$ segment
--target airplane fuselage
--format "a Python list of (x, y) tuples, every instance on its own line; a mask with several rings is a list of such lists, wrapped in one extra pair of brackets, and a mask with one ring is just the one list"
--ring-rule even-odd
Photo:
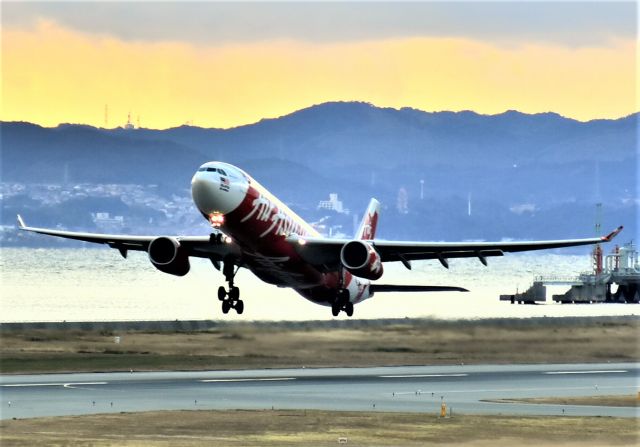
[(237, 167), (221, 162), (208, 162), (197, 171), (192, 180), (192, 196), (195, 204), (205, 219), (229, 237), (241, 248), (243, 266), (247, 267), (260, 279), (276, 286), (293, 288), (302, 296), (318, 304), (331, 305), (339, 289), (349, 290), (349, 301), (356, 303), (371, 297), (369, 281), (354, 276), (344, 269), (336, 271), (321, 271), (303, 260), (287, 237), (294, 235), (301, 237), (320, 237), (319, 233), (254, 179)]

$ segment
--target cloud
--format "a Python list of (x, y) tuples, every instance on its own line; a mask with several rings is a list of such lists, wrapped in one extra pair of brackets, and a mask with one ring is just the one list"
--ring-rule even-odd
[(128, 112), (140, 116), (143, 126), (161, 128), (179, 125), (191, 119), (198, 126), (227, 127), (254, 122), (264, 117), (276, 117), (310, 105), (333, 100), (359, 100), (396, 108), (407, 106), (429, 111), (468, 109), (490, 114), (515, 109), (530, 113), (552, 111), (577, 119), (616, 118), (636, 111), (635, 94), (635, 53), (637, 44), (634, 39), (616, 39), (606, 47), (569, 47), (544, 43), (529, 43), (508, 47), (466, 38), (417, 37), (341, 42), (313, 42), (286, 40), (236, 43), (209, 47), (180, 42), (145, 42), (81, 33), (52, 22), (41, 21), (32, 29), (3, 29), (3, 106), (1, 120), (27, 120), (47, 125), (70, 122), (104, 125), (104, 104), (109, 104), (110, 125), (123, 124)]
[(455, 37), (488, 41), (505, 45), (535, 42), (574, 46), (608, 45), (615, 38), (635, 38), (637, 31), (637, 2), (412, 2), (408, 3), (360, 2), (297, 2), (206, 3), (160, 2), (91, 2), (3, 3), (2, 27), (34, 27), (39, 19), (54, 21), (68, 28), (82, 32), (105, 35), (128, 41), (179, 41), (206, 46), (242, 42), (277, 40), (295, 40), (315, 43), (372, 40), (413, 37)]

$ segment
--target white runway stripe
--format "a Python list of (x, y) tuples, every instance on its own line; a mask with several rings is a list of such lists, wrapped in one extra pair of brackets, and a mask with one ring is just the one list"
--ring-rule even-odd
[(551, 375), (576, 374), (596, 374), (619, 373), (626, 373), (629, 371), (625, 370), (594, 370), (592, 371), (559, 371), (545, 372), (542, 374)]
[(70, 388), (68, 387), (87, 385), (105, 385), (109, 382), (81, 382), (77, 383), (39, 383), (17, 384), (4, 384), (0, 386), (5, 387), (35, 387), (56, 386), (60, 386)]
[(464, 377), (469, 375), (465, 373), (457, 373), (455, 374), (423, 374), (401, 375), (384, 375), (378, 376), (381, 378), (419, 378), (442, 377)]
[(200, 380), (200, 382), (243, 382), (266, 381), (283, 381), (296, 380), (292, 377), (282, 377), (280, 378), (246, 378), (224, 379), (208, 379)]

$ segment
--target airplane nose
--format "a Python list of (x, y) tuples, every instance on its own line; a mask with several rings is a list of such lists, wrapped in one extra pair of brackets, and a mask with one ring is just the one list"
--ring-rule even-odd
[(217, 182), (213, 175), (208, 175), (205, 173), (197, 172), (193, 178), (191, 184), (192, 197), (195, 204), (202, 213), (207, 214), (220, 210), (216, 209), (217, 202), (216, 198), (219, 187), (219, 179)]
[(240, 186), (231, 181), (228, 177), (224, 177), (216, 173), (203, 171), (205, 172), (197, 172), (192, 179), (191, 186), (192, 197), (195, 204), (203, 214), (208, 215), (215, 213), (229, 213), (238, 207), (244, 198), (245, 194)]

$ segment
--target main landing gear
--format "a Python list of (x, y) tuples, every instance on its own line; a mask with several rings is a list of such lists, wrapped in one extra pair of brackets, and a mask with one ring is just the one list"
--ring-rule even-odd
[(237, 314), (242, 314), (244, 309), (244, 303), (240, 298), (240, 291), (238, 287), (234, 286), (234, 278), (237, 271), (235, 268), (235, 263), (230, 259), (225, 259), (224, 263), (223, 272), (225, 279), (229, 285), (228, 292), (222, 285), (218, 289), (218, 298), (222, 303), (222, 312), (227, 315), (231, 308), (236, 310)]
[(353, 303), (348, 299), (350, 298), (348, 290), (343, 288), (338, 290), (336, 298), (332, 304), (332, 315), (335, 317), (339, 315), (340, 311), (344, 311), (350, 317), (353, 315), (354, 307)]

